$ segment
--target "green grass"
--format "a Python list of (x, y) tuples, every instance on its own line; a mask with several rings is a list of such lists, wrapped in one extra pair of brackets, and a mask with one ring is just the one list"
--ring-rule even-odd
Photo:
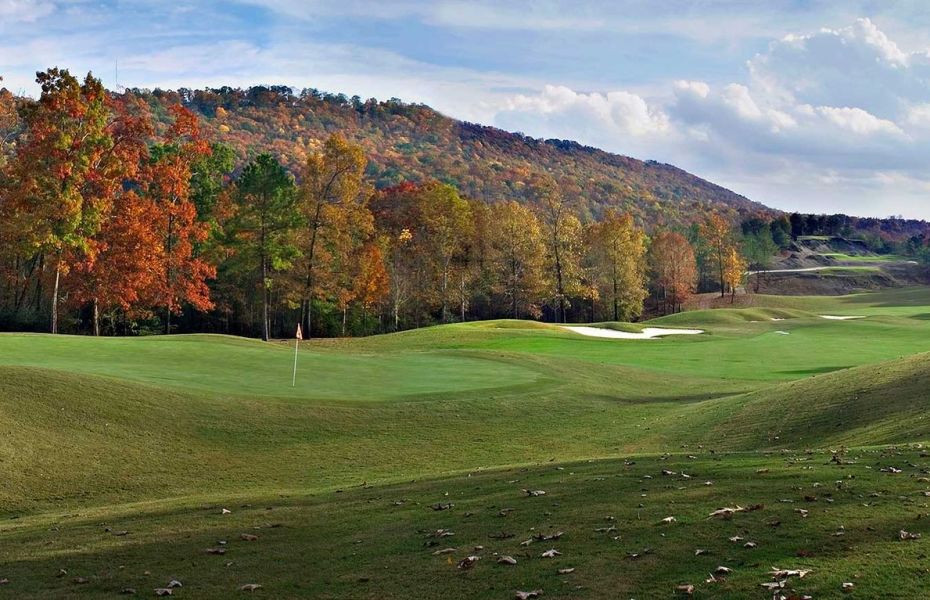
[(850, 255), (843, 253), (835, 252), (837, 253), (825, 253), (820, 255), (825, 257), (844, 262), (851, 262), (876, 263), (899, 262), (909, 260), (902, 256), (891, 254), (875, 255), (877, 254), (863, 255)]
[[(0, 334), (0, 580), (0, 598), (107, 598), (130, 586), (146, 597), (174, 577), (185, 583), (175, 596), (208, 599), (236, 596), (239, 584), (261, 583), (268, 598), (512, 598), (515, 590), (544, 589), (546, 598), (673, 597), (676, 584), (694, 583), (699, 597), (758, 598), (769, 566), (813, 568), (808, 578), (791, 581), (797, 592), (820, 598), (842, 597), (841, 582), (856, 582), (854, 597), (922, 597), (924, 540), (897, 541), (898, 529), (924, 533), (930, 461), (915, 444), (929, 440), (930, 289), (911, 288), (833, 298), (755, 296), (750, 307), (690, 312), (638, 324), (596, 324), (629, 332), (651, 325), (704, 328), (705, 335), (646, 340), (590, 339), (551, 325), (508, 320), (446, 326), (355, 340), (315, 340), (302, 345), (297, 386), (290, 387), (293, 346), (212, 335), (105, 339)], [(766, 508), (724, 521), (705, 518), (716, 507), (760, 503)], [(449, 527), (456, 535), (437, 542), (458, 550), (438, 557), (426, 531)], [(520, 546), (533, 532), (566, 531), (559, 541)], [(727, 581), (706, 584), (707, 573), (720, 564), (734, 569)], [(484, 557), (473, 570), (461, 571), (454, 564), (470, 552)], [(830, 464), (830, 449), (849, 447), (845, 465)], [(230, 540), (224, 557), (204, 553), (220, 539)], [(518, 558), (515, 568), (495, 564), (495, 551)], [(750, 550), (726, 541), (734, 534), (759, 544)], [(819, 315), (865, 315), (856, 321), (828, 321)], [(522, 488), (547, 490), (546, 496), (525, 499)], [(538, 557), (551, 546), (564, 554), (555, 560)], [(436, 502), (454, 502), (452, 510), (432, 511)], [(625, 557), (648, 547), (653, 551), (635, 561)], [(657, 521), (671, 514), (678, 523), (661, 527)], [(618, 528), (610, 536), (594, 530), (611, 524)], [(243, 542), (240, 533), (256, 533), (259, 541)], [(899, 475), (880, 471), (888, 465), (905, 470)], [(662, 468), (693, 477), (662, 476)]]

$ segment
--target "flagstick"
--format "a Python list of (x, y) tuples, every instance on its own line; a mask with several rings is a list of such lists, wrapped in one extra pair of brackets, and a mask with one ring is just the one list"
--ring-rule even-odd
[(300, 338), (295, 338), (295, 353), (293, 373), (292, 383), (292, 387), (295, 387), (296, 383), (296, 372), (297, 366), (298, 350)]

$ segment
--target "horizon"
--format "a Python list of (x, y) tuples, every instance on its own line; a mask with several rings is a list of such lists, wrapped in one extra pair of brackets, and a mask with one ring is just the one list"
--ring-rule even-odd
[(97, 4), (76, 0), (11, 0), (0, 4), (0, 74), (10, 91), (35, 95), (34, 72), (56, 65), (81, 75), (92, 70), (110, 89), (277, 85), (426, 104), (444, 115), (538, 138), (570, 140), (620, 155), (670, 164), (765, 205), (785, 212), (834, 213), (873, 217), (929, 218), (930, 150), (930, 36), (926, 32), (930, 19), (916, 2), (868, 3), (777, 2), (764, 7), (719, 0), (694, 6), (676, 1), (655, 9), (642, 2), (583, 2), (569, 13), (563, 1), (514, 5), (402, 2), (386, 6), (369, 2), (307, 3), (285, 0), (242, 0), (226, 5), (200, 0), (169, 8), (146, 0)]

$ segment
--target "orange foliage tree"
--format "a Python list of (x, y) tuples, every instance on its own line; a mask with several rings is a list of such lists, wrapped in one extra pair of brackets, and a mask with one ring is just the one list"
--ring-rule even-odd
[(210, 146), (201, 136), (197, 117), (190, 111), (178, 105), (170, 108), (174, 119), (162, 142), (153, 149), (147, 175), (147, 194), (156, 204), (156, 225), (162, 237), (159, 261), (161, 275), (159, 283), (153, 290), (154, 302), (165, 309), (165, 331), (171, 333), (171, 315), (180, 313), (184, 301), (203, 312), (213, 307), (206, 281), (215, 276), (215, 268), (195, 254), (195, 245), (205, 240), (209, 233), (209, 225), (198, 219), (196, 206), (191, 199), (191, 163), (211, 152)]
[(657, 296), (661, 296), (666, 312), (670, 309), (677, 312), (694, 291), (697, 275), (695, 255), (692, 246), (684, 236), (679, 233), (670, 231), (662, 231), (653, 239), (649, 252), (649, 261)]

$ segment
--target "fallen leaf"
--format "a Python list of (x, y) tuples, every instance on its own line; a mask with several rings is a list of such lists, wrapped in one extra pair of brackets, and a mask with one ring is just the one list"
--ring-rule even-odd
[(776, 580), (783, 580), (792, 577), (804, 578), (811, 570), (791, 569), (780, 569), (776, 567), (772, 567), (770, 574), (771, 577)]
[(904, 530), (899, 530), (899, 540), (913, 540), (921, 538), (921, 533), (916, 533), (908, 532)]
[(244, 541), (249, 541), (249, 542), (258, 540), (259, 539), (257, 535), (251, 534), (243, 533), (240, 535), (240, 539)]
[(154, 592), (156, 596), (169, 596), (173, 595), (173, 589), (165, 588), (155, 588)]
[(569, 574), (574, 572), (576, 568), (563, 568), (558, 570), (559, 575), (560, 574)]
[(677, 586), (676, 586), (675, 590), (680, 593), (688, 595), (693, 595), (694, 590), (694, 586), (691, 584), (682, 584)]
[(205, 550), (207, 554), (216, 555), (222, 555), (226, 553), (226, 549), (224, 548), (209, 548)]
[(748, 510), (738, 505), (734, 507), (726, 507), (718, 509), (709, 514), (708, 518), (713, 518), (715, 517), (727, 519), (731, 518), (734, 513), (742, 512), (746, 512)]
[(444, 537), (454, 536), (455, 534), (451, 531), (447, 529), (440, 529), (430, 532), (429, 537), (443, 538)]
[(543, 590), (534, 590), (532, 591), (516, 591), (515, 596), (516, 600), (528, 600), (532, 598), (538, 598), (543, 594)]
[(551, 549), (542, 553), (541, 557), (546, 558), (553, 558), (561, 555), (561, 553), (555, 549)]
[(433, 552), (433, 555), (440, 555), (452, 553), (456, 552), (457, 548), (449, 547), (439, 550)]
[(665, 524), (669, 524), (674, 523), (678, 520), (673, 516), (669, 516), (661, 520), (661, 523)]
[(472, 555), (467, 557), (463, 559), (457, 564), (457, 568), (464, 570), (471, 569), (480, 559), (480, 557)]
[(183, 584), (178, 580), (171, 580), (166, 587), (170, 589), (183, 587)]
[(240, 586), (240, 591), (244, 591), (253, 592), (257, 590), (262, 588), (261, 584), (250, 583)]
[(223, 515), (226, 515), (231, 514), (231, 511), (225, 508), (224, 507), (221, 511), (222, 516)]
[(542, 490), (535, 490), (523, 489), (523, 492), (529, 497), (536, 497), (546, 495), (546, 491)]
[(497, 563), (501, 564), (512, 565), (516, 565), (518, 561), (511, 556), (507, 555), (504, 555), (497, 559)]

